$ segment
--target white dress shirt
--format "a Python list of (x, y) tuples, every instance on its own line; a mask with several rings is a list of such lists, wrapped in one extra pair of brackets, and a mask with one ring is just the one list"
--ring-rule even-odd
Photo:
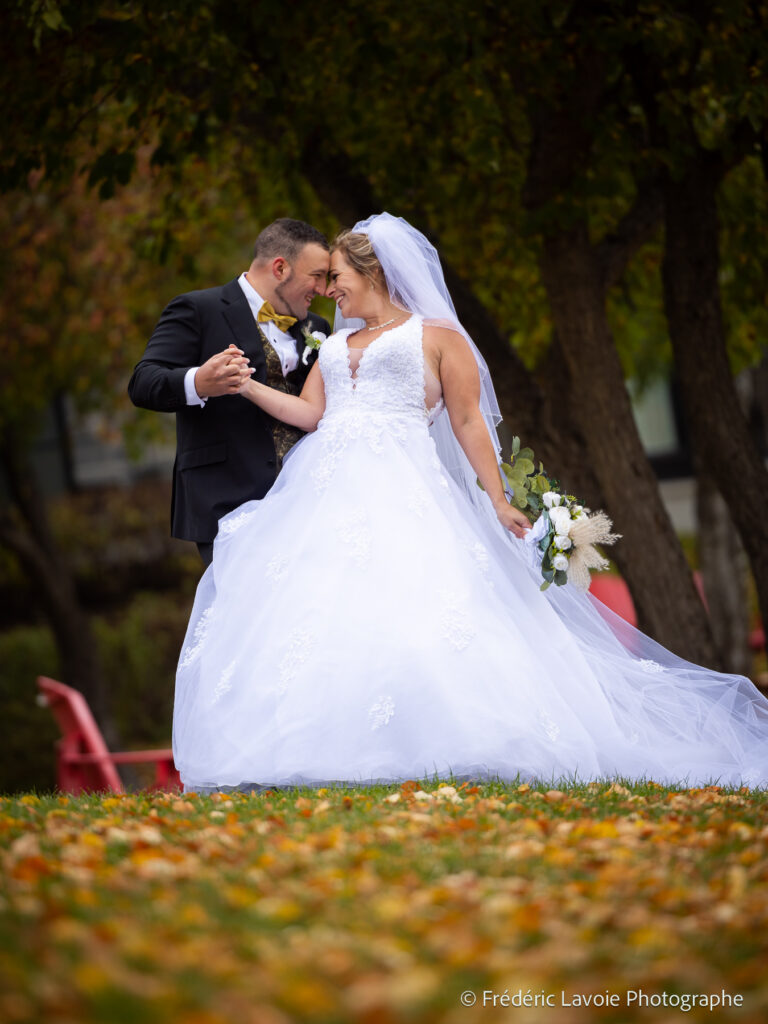
[[(284, 377), (298, 366), (298, 356), (295, 339), (288, 333), (280, 330), (275, 322), (270, 320), (259, 325), (267, 339), (280, 359)], [(247, 279), (245, 271), (239, 277), (238, 282), (247, 300), (255, 320), (258, 324), (257, 318), (264, 301)], [(194, 378), (199, 367), (191, 367), (185, 375), (184, 382), (186, 400), (188, 405), (204, 406), (206, 400), (198, 395), (195, 387)]]

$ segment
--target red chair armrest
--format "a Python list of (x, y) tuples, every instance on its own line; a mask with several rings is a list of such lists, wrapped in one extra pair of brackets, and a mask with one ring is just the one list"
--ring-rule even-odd
[(146, 750), (130, 752), (121, 752), (112, 754), (111, 759), (116, 763), (135, 763), (161, 761), (173, 761), (173, 754), (171, 749), (159, 749), (157, 750)]
[(81, 753), (67, 753), (63, 755), (65, 760), (70, 763), (92, 764), (105, 762), (122, 763), (173, 762), (173, 755), (171, 749), (165, 750), (125, 752), (101, 754)]

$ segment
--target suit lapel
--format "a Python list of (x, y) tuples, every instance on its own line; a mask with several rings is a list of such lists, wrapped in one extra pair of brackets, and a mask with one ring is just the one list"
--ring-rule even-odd
[(221, 295), (222, 314), (233, 336), (233, 342), (243, 350), (259, 380), (263, 382), (266, 378), (266, 360), (263, 337), (254, 318), (251, 308), (236, 278), (223, 287)]
[(302, 365), (303, 354), (306, 347), (306, 343), (302, 331), (302, 327), (309, 326), (309, 321), (305, 320), (294, 324), (289, 330), (289, 332), (296, 342), (296, 347), (299, 360), (298, 366)]

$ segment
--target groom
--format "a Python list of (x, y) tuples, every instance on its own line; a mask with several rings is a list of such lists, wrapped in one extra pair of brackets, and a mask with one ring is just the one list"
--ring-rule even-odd
[(196, 542), (205, 565), (210, 563), (219, 519), (245, 501), (263, 497), (275, 481), (285, 455), (302, 433), (273, 419), (236, 392), (248, 376), (292, 394), (299, 394), (317, 352), (307, 349), (301, 328), (330, 334), (329, 323), (307, 310), (314, 296), (324, 294), (329, 264), (329, 246), (324, 236), (304, 221), (282, 218), (267, 226), (258, 236), (250, 269), (228, 284), (178, 296), (165, 308), (129, 383), (128, 392), (135, 406), (176, 413), (177, 451), (173, 474), (172, 536)]

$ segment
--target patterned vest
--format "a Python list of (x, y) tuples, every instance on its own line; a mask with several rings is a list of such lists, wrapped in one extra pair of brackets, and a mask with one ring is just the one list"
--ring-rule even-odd
[[(267, 370), (266, 384), (287, 394), (298, 395), (300, 388), (296, 379), (298, 375), (293, 370), (284, 378), (280, 358), (275, 350), (269, 342), (264, 333), (259, 327), (266, 358)], [(271, 417), (268, 417), (275, 447), (277, 463), (277, 473), (281, 471), (283, 459), (292, 446), (303, 436), (305, 432)]]

